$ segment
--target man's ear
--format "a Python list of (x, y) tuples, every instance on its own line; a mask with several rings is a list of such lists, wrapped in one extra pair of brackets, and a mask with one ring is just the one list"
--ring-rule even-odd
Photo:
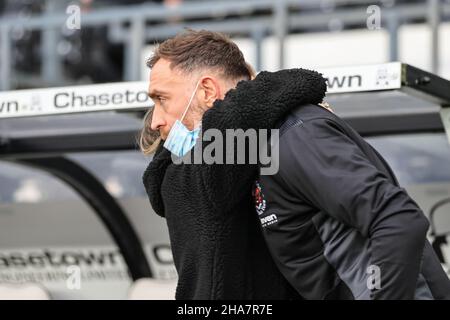
[(221, 91), (220, 88), (219, 82), (213, 77), (205, 76), (201, 81), (200, 85), (203, 92), (202, 101), (208, 108), (212, 107), (212, 106), (215, 101), (216, 100), (220, 98)]

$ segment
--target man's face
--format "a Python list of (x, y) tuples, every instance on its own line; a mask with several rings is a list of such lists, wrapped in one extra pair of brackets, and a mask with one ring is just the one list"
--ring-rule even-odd
[[(153, 115), (151, 121), (151, 130), (159, 130), (162, 140), (166, 139), (172, 126), (177, 119), (180, 119), (187, 105), (195, 87), (194, 81), (179, 71), (170, 68), (170, 62), (164, 59), (160, 59), (154, 65), (150, 74), (149, 97), (154, 101), (154, 106)], [(189, 110), (183, 123), (191, 130), (193, 125), (189, 115)], [(196, 102), (195, 96), (191, 104), (191, 109)]]

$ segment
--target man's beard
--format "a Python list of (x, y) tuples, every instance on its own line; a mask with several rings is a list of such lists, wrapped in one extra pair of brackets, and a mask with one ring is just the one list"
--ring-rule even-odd
[(192, 105), (189, 113), (190, 113), (189, 122), (186, 123), (186, 126), (191, 130), (195, 129), (195, 128), (202, 119), (204, 113), (208, 110), (208, 106), (202, 106), (199, 104), (197, 105)]

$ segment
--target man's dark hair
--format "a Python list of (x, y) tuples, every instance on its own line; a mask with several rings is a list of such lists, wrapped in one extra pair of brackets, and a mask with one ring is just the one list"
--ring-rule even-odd
[(254, 74), (253, 70), (245, 61), (243, 54), (235, 43), (228, 37), (221, 33), (204, 30), (197, 30), (187, 29), (187, 30), (169, 39), (158, 45), (152, 56), (147, 61), (147, 66), (151, 68), (162, 58), (170, 61), (171, 68), (178, 68), (183, 71), (190, 73), (200, 69), (215, 69), (221, 73), (226, 79), (244, 79), (248, 80), (252, 78)]

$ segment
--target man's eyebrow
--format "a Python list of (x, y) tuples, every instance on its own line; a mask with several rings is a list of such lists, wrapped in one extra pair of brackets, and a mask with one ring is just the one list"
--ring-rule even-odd
[(167, 93), (156, 89), (151, 89), (149, 93), (148, 91), (148, 96), (152, 99), (153, 99), (158, 96), (161, 95), (167, 95)]

